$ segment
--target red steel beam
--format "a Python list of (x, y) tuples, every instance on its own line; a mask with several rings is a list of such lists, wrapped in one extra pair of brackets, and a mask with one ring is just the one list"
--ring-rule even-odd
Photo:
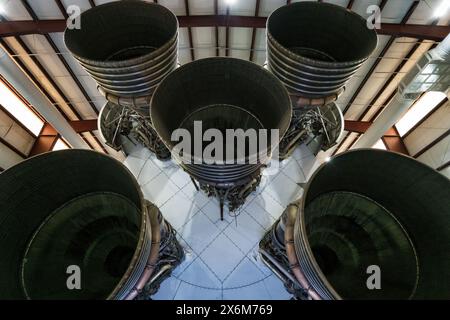
[(0, 37), (15, 36), (25, 35), (30, 34), (43, 34), (59, 32), (63, 32), (66, 27), (66, 20), (42, 20), (38, 21), (4, 21), (0, 22)]
[[(372, 124), (372, 122), (368, 121), (345, 120), (345, 131), (353, 132), (362, 134), (365, 133)], [(390, 137), (397, 136), (398, 134), (395, 129), (396, 128), (390, 128), (385, 134), (384, 136)]]
[(48, 152), (52, 151), (53, 148), (59, 138), (59, 135), (49, 135), (51, 136), (40, 135), (36, 140), (30, 152), (29, 157)]
[[(98, 119), (95, 119), (91, 120), (83, 120), (69, 121), (69, 123), (76, 133), (81, 133), (94, 131), (98, 129), (97, 120)], [(45, 135), (48, 136), (53, 135), (57, 135), (57, 131), (49, 124), (47, 122), (42, 130), (41, 135)]]
[[(382, 140), (385, 144), (388, 150), (398, 152), (406, 155), (410, 155), (403, 140), (396, 128), (392, 127), (386, 132), (382, 138)], [(359, 133), (360, 134), (364, 134), (373, 123), (369, 121), (361, 121), (345, 120), (345, 130), (351, 132)]]
[(422, 40), (427, 40), (442, 41), (450, 32), (450, 26), (428, 25), (417, 25), (409, 24), (411, 25), (391, 24), (381, 24), (381, 29), (377, 30), (378, 34), (384, 35), (388, 35), (396, 37), (407, 37), (416, 38)]
[(391, 137), (386, 136), (382, 137), (382, 140), (386, 146), (387, 150), (397, 152), (402, 154), (409, 155), (409, 153), (404, 143), (402, 138), (398, 136), (393, 136)]
[(46, 123), (35, 141), (33, 146), (29, 154), (29, 157), (37, 155), (43, 153), (51, 151), (59, 138), (59, 135), (53, 127), (48, 123)]
[(182, 27), (203, 27), (220, 26), (227, 27), (225, 26), (234, 27), (262, 28), (266, 28), (267, 17), (244, 16), (226, 15), (195, 15), (191, 16), (177, 16), (181, 28)]
[[(33, 146), (30, 152), (29, 156), (32, 156), (51, 151), (57, 141), (61, 137), (58, 133), (49, 123), (45, 123), (45, 124), (39, 135), (35, 141)], [(97, 119), (93, 120), (89, 120), (69, 121), (70, 124), (77, 133), (89, 132), (97, 130)]]
[[(267, 17), (242, 16), (226, 15), (195, 15), (193, 16), (178, 16), (180, 27), (204, 27), (223, 26), (236, 27), (259, 28), (266, 28)], [(438, 41), (442, 41), (450, 32), (450, 26), (402, 24), (394, 24), (382, 23), (380, 29), (377, 30), (378, 34), (385, 35), (390, 35), (396, 37), (408, 37)], [(17, 36), (29, 34), (42, 34), (58, 32), (63, 32), (66, 27), (66, 20), (42, 20), (38, 21), (6, 21), (0, 22), (0, 37), (13, 36)]]
[(86, 120), (74, 121), (70, 121), (69, 123), (75, 131), (75, 132), (79, 133), (95, 131), (98, 129), (98, 123), (97, 119), (93, 119), (95, 120)]
[(409, 155), (409, 152), (405, 144), (403, 139), (400, 135), (398, 131), (395, 127), (392, 127), (382, 138), (382, 140), (385, 144), (387, 149), (391, 151), (393, 151), (407, 155)]
[(373, 123), (365, 121), (361, 121), (345, 120), (345, 131), (359, 133), (361, 134), (366, 132), (371, 125)]

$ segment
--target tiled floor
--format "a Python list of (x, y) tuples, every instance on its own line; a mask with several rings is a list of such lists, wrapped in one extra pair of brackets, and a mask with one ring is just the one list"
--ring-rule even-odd
[(146, 198), (159, 206), (164, 216), (177, 231), (179, 240), (185, 250), (186, 259), (174, 271), (172, 277), (164, 281), (154, 299), (239, 299), (290, 299), (289, 293), (284, 289), (283, 285), (260, 260), (258, 253), (258, 244), (264, 234), (281, 214), (287, 205), (301, 196), (303, 189), (299, 186), (317, 165), (315, 158), (306, 147), (302, 146), (297, 149), (289, 159), (281, 163), (278, 171), (270, 175), (264, 175), (260, 186), (256, 192), (249, 197), (245, 205), (239, 211), (237, 217), (231, 217), (226, 210), (225, 221), (220, 221), (218, 204), (215, 199), (209, 198), (201, 192), (197, 192), (188, 175), (172, 162), (160, 162), (146, 149), (136, 148), (124, 162), (131, 172), (136, 176)]

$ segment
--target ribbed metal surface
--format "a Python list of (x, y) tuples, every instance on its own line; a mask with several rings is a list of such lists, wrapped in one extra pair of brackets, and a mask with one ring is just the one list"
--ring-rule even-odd
[[(117, 160), (93, 151), (71, 149), (43, 154), (29, 159), (7, 170), (0, 175), (0, 247), (2, 254), (0, 261), (0, 299), (123, 299), (135, 286), (142, 274), (152, 246), (150, 222), (140, 188), (132, 174)], [(64, 270), (71, 265), (79, 266), (81, 270), (81, 290), (69, 290), (66, 284), (69, 276)]]
[(264, 162), (260, 161), (260, 163), (252, 165), (240, 165), (233, 168), (229, 166), (225, 165), (213, 165), (215, 166), (205, 164), (201, 165), (191, 165), (181, 164), (182, 167), (193, 177), (198, 180), (212, 185), (216, 185), (222, 187), (232, 186), (237, 183), (244, 180), (249, 177), (258, 172)]
[(93, 77), (100, 87), (101, 91), (108, 99), (115, 103), (120, 102), (119, 98), (129, 98), (135, 102), (126, 101), (121, 105), (132, 104), (142, 105), (148, 102), (151, 95), (158, 84), (177, 67), (178, 23), (176, 17), (171, 11), (160, 5), (141, 1), (119, 1), (98, 6), (81, 13), (81, 29), (65, 30), (65, 42), (68, 49), (89, 74)]
[(278, 77), (293, 95), (315, 98), (336, 95), (342, 92), (344, 86), (351, 76), (355, 74), (377, 46), (377, 36), (375, 31), (367, 28), (366, 22), (362, 17), (339, 6), (325, 3), (311, 2), (300, 2), (284, 6), (273, 12), (270, 16), (267, 23), (267, 51), (268, 69)]
[[(209, 129), (217, 129), (222, 132), (225, 139), (225, 129), (241, 129), (245, 131), (249, 129), (269, 129), (268, 135), (270, 139), (270, 129), (279, 129), (280, 139), (287, 130), (291, 117), (291, 108), (289, 96), (286, 90), (278, 79), (264, 69), (250, 62), (231, 58), (209, 58), (196, 61), (183, 66), (172, 73), (160, 84), (153, 97), (151, 107), (151, 118), (157, 132), (168, 148), (172, 150), (178, 142), (172, 140), (172, 132), (179, 128), (185, 129), (192, 134), (192, 147), (191, 154), (186, 153), (182, 156), (188, 159), (193, 159), (194, 144), (202, 144), (202, 136), (196, 138), (194, 126), (195, 121), (202, 121), (202, 133)], [(186, 171), (193, 177), (203, 182), (217, 186), (229, 186), (256, 173), (270, 156), (261, 157), (257, 163), (251, 163), (247, 161), (241, 164), (231, 159), (232, 164), (207, 164), (201, 158), (202, 154), (195, 156), (199, 163), (183, 163), (177, 154), (172, 154)], [(247, 151), (242, 157), (247, 160), (255, 155)]]
[(300, 231), (306, 229), (303, 219), (303, 214), (301, 213), (298, 215), (302, 217), (294, 229), (295, 247), (300, 267), (311, 286), (323, 299), (330, 300), (340, 299), (340, 297), (334, 290), (323, 275), (321, 275), (321, 271), (313, 257), (306, 233)]
[(152, 245), (151, 240), (151, 230), (150, 221), (148, 216), (149, 212), (145, 212), (146, 216), (144, 222), (143, 228), (141, 230), (141, 246), (138, 248), (132, 263), (134, 266), (129, 274), (122, 280), (122, 284), (116, 288), (114, 293), (108, 299), (123, 300), (127, 298), (130, 293), (135, 287), (143, 273), (146, 266)]
[[(332, 159), (317, 170), (305, 188), (294, 227), (294, 243), (298, 262), (311, 287), (324, 299), (448, 299), (450, 294), (450, 222), (448, 218), (450, 214), (450, 180), (418, 161), (395, 153), (371, 149), (360, 149), (342, 154)], [(369, 290), (366, 283), (370, 275), (366, 272), (370, 265), (380, 266), (381, 274), (381, 290)]]

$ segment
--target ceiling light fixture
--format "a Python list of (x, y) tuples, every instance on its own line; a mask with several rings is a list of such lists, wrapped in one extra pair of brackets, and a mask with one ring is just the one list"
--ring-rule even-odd
[(1, 2), (0, 5), (0, 21), (4, 19), (5, 18), (4, 15), (5, 15), (7, 11), (6, 8), (8, 7), (10, 0), (5, 0), (7, 1), (0, 1)]
[(447, 14), (447, 12), (450, 8), (450, 1), (446, 0), (442, 0), (441, 4), (438, 7), (434, 13), (434, 17), (438, 17), (436, 18), (442, 17)]
[(419, 122), (433, 110), (437, 106), (442, 103), (443, 100), (446, 99), (446, 94), (442, 92), (433, 91), (429, 91), (422, 95), (396, 124), (396, 127), (401, 136), (403, 136), (407, 133)]
[(232, 5), (237, 1), (235, 0), (225, 0), (225, 4), (228, 5)]
[(44, 124), (44, 123), (23, 101), (2, 81), (0, 81), (0, 103), (15, 119), (21, 123), (26, 127), (34, 134), (38, 136)]

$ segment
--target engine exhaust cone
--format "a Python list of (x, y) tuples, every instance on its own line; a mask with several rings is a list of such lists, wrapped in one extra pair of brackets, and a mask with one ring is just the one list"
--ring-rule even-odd
[[(344, 91), (344, 86), (373, 52), (377, 45), (377, 35), (375, 31), (369, 29), (364, 18), (342, 7), (333, 4), (314, 2), (297, 2), (277, 9), (269, 17), (267, 23), (267, 68), (282, 81), (290, 93), (293, 105), (293, 118), (288, 133), (281, 143), (280, 154), (282, 159), (287, 158), (299, 143), (305, 143), (309, 140), (323, 141), (323, 145), (314, 146), (314, 153), (321, 149), (326, 150), (336, 143), (328, 132), (328, 123), (320, 114), (320, 108), (328, 108), (334, 106), (334, 102)], [(311, 119), (311, 113), (316, 113), (315, 119)], [(343, 120), (338, 126), (344, 126)]]
[[(168, 228), (157, 220), (159, 210), (144, 200), (139, 186), (129, 171), (115, 159), (92, 151), (80, 150), (65, 150), (40, 155), (29, 159), (7, 170), (0, 175), (0, 250), (2, 254), (0, 261), (0, 299), (130, 299), (136, 297), (144, 288), (152, 272), (157, 270), (160, 243), (165, 241), (160, 232)], [(69, 279), (74, 267), (79, 268), (79, 288), (68, 287), (78, 281)]]
[[(124, 131), (135, 125), (149, 128), (141, 131), (145, 133), (140, 140), (144, 140), (144, 144), (162, 160), (167, 160), (168, 151), (159, 140), (158, 136), (153, 131), (149, 116), (149, 104), (154, 90), (165, 77), (177, 67), (178, 49), (178, 22), (176, 16), (169, 10), (163, 6), (157, 4), (140, 1), (132, 0), (113, 2), (97, 6), (82, 13), (80, 17), (81, 29), (66, 29), (64, 36), (65, 44), (74, 57), (98, 84), (98, 90), (111, 103), (130, 109), (129, 114), (133, 111), (132, 120), (120, 121), (119, 131)], [(152, 148), (145, 140), (156, 143), (156, 147)]]
[(133, 1), (114, 2), (100, 5), (83, 12), (80, 17), (81, 29), (66, 29), (64, 37), (67, 48), (78, 61), (97, 82), (108, 100), (114, 103), (126, 106), (148, 107), (148, 103), (152, 93), (161, 80), (176, 68), (177, 62), (178, 20), (171, 11), (160, 5), (141, 1)]
[[(180, 164), (193, 178), (216, 189), (228, 189), (237, 185), (247, 185), (250, 180), (257, 179), (261, 168), (271, 157), (271, 130), (278, 130), (280, 138), (285, 134), (291, 118), (291, 107), (289, 97), (286, 90), (278, 79), (256, 64), (233, 58), (209, 58), (192, 62), (179, 68), (168, 76), (155, 91), (151, 105), (151, 118), (158, 134)], [(242, 157), (231, 159), (232, 164), (219, 161), (208, 163), (202, 157), (208, 143), (204, 143), (203, 134), (209, 129), (217, 129), (225, 139), (227, 129), (254, 130), (257, 134), (262, 129), (267, 129), (267, 149), (253, 153), (246, 139), (245, 150), (236, 150), (238, 144), (230, 144), (235, 150), (236, 155), (241, 152)], [(192, 147), (190, 153), (183, 149), (182, 159), (178, 152), (173, 152), (180, 140), (173, 141), (171, 135), (177, 129), (185, 129), (192, 138)], [(195, 122), (201, 122), (201, 132), (199, 138), (195, 131)], [(248, 160), (258, 156), (258, 161), (253, 163)], [(245, 158), (245, 163), (239, 163), (235, 160)], [(222, 141), (224, 150), (229, 141)], [(196, 143), (200, 148), (200, 155), (196, 151)], [(279, 138), (274, 144), (273, 149), (279, 142)], [(226, 155), (225, 149), (222, 155)]]
[[(260, 244), (263, 260), (287, 279), (291, 276), (289, 288), (302, 288), (296, 292), (297, 296), (318, 299), (450, 299), (450, 180), (423, 164), (399, 154), (384, 151), (359, 149), (339, 155), (317, 170), (305, 188), (304, 196), (295, 204), (289, 206), (280, 221), (276, 223)], [(368, 286), (369, 278), (373, 273), (371, 266), (379, 267), (380, 289)], [(285, 254), (273, 255), (277, 246)]]
[[(368, 58), (377, 46), (377, 35), (375, 31), (368, 28), (364, 18), (342, 7), (333, 4), (313, 2), (298, 2), (277, 9), (269, 17), (267, 23), (267, 49), (268, 67), (285, 85), (292, 95), (313, 98), (323, 98), (339, 94), (348, 80)], [(328, 99), (321, 104), (332, 102)]]

